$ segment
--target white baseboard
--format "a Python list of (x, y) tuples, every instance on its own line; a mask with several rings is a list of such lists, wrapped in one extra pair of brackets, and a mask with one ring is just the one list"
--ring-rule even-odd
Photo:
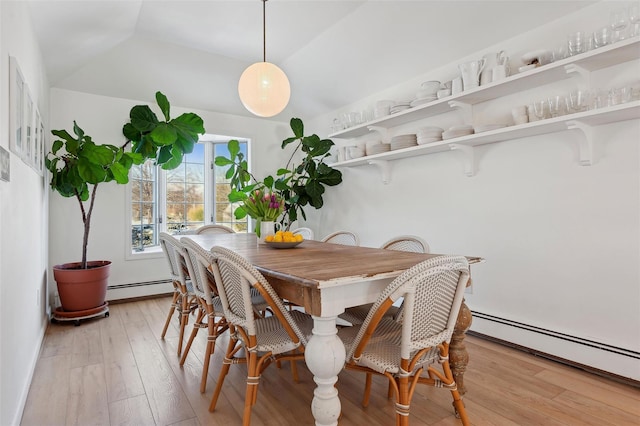
[(473, 319), (470, 330), (488, 336), (508, 342), (562, 359), (574, 364), (586, 366), (636, 381), (640, 381), (640, 354), (630, 350), (592, 341), (547, 330), (501, 318), (472, 311)]

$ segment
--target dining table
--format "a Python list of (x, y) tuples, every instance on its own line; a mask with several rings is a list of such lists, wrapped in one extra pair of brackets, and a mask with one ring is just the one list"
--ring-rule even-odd
[[(311, 410), (317, 426), (337, 425), (341, 409), (341, 404), (335, 384), (344, 365), (346, 354), (344, 344), (337, 335), (337, 317), (347, 308), (374, 302), (386, 286), (404, 271), (421, 262), (440, 255), (389, 250), (360, 246), (351, 246), (307, 240), (292, 248), (276, 248), (268, 244), (259, 243), (255, 234), (249, 233), (185, 235), (207, 250), (214, 246), (221, 246), (234, 251), (246, 258), (268, 281), (280, 297), (302, 307), (313, 319), (314, 324), (312, 334), (305, 349), (305, 361), (316, 382)], [(450, 345), (450, 364), (460, 393), (465, 394), (463, 377), (468, 361), (468, 356), (464, 343), (464, 336), (471, 323), (471, 312), (463, 302)], [(466, 256), (470, 264), (482, 262), (482, 257)]]

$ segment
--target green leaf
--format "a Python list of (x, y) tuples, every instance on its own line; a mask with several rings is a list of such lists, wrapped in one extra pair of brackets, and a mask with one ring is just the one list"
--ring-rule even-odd
[(60, 140), (56, 140), (52, 145), (51, 151), (54, 155), (62, 148), (63, 144), (64, 143)]
[(155, 143), (157, 145), (168, 145), (173, 143), (176, 141), (177, 137), (176, 129), (172, 126), (166, 123), (160, 123), (150, 132), (149, 136)]
[(330, 186), (336, 186), (342, 182), (342, 174), (339, 170), (331, 169), (332, 170), (328, 173), (323, 174), (318, 177), (318, 181), (325, 185)]
[(325, 190), (324, 186), (321, 183), (314, 179), (312, 179), (305, 184), (305, 188), (306, 192), (312, 200), (319, 198), (321, 198)]
[(297, 138), (302, 138), (304, 134), (304, 126), (302, 120), (298, 118), (292, 118), (290, 121), (290, 126), (294, 134)]
[(334, 144), (331, 140), (326, 139), (324, 140), (319, 140), (313, 144), (311, 148), (308, 152), (310, 156), (317, 157), (326, 154)]
[(84, 131), (77, 125), (76, 121), (74, 121), (74, 127), (73, 125), (74, 132), (79, 140), (84, 138)]
[(177, 146), (173, 144), (171, 151), (172, 157), (162, 165), (162, 169), (169, 170), (177, 168), (182, 162), (183, 157), (183, 153), (181, 149)]
[(157, 161), (158, 164), (164, 164), (171, 160), (172, 156), (171, 146), (167, 145), (163, 146), (162, 146), (158, 152)]
[(274, 179), (273, 177), (269, 175), (263, 181), (264, 185), (268, 188), (272, 188), (273, 187)]
[(114, 179), (118, 184), (127, 184), (129, 181), (128, 176), (129, 172), (129, 168), (126, 167), (119, 163), (114, 163), (110, 169)]
[(157, 117), (150, 108), (149, 106), (145, 105), (137, 105), (132, 108), (130, 112), (130, 120), (132, 126), (137, 130), (142, 133), (147, 133), (153, 130), (158, 123)]
[(283, 141), (281, 145), (282, 150), (283, 149), (289, 144), (293, 142), (298, 140), (298, 138), (296, 137), (291, 137), (284, 140)]
[(156, 93), (156, 101), (162, 112), (164, 116), (166, 121), (170, 121), (170, 105), (168, 100), (166, 96), (159, 91), (157, 92)]
[(234, 164), (234, 162), (227, 158), (223, 156), (217, 156), (214, 161), (215, 165), (220, 166), (225, 166)]
[(235, 158), (240, 151), (240, 146), (238, 141), (234, 139), (229, 141), (227, 145), (230, 155), (231, 159)]
[(277, 176), (280, 176), (285, 175), (291, 173), (293, 173), (288, 169), (281, 168), (277, 170)]
[(245, 210), (242, 206), (239, 206), (235, 209), (234, 214), (235, 218), (238, 220), (245, 218), (247, 215), (246, 211)]
[(78, 167), (78, 171), (81, 178), (85, 181), (90, 184), (96, 184), (105, 181), (107, 177), (107, 174), (105, 170), (102, 166), (89, 162), (79, 162)]
[(123, 127), (123, 134), (127, 140), (134, 141), (138, 141), (140, 140), (142, 135), (140, 131), (139, 131), (130, 123), (126, 123)]

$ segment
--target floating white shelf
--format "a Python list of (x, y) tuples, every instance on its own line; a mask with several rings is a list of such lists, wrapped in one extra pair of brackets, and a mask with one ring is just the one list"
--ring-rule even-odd
[(380, 118), (330, 134), (329, 138), (353, 138), (364, 135), (370, 132), (370, 127), (377, 128), (390, 128), (447, 112), (465, 105), (473, 105), (540, 86), (571, 78), (579, 78), (588, 80), (590, 72), (634, 60), (640, 59), (640, 37), (636, 37), (622, 41), (539, 67), (532, 70), (510, 76), (503, 80), (489, 84), (397, 113)]
[(464, 172), (470, 177), (475, 173), (473, 147), (488, 144), (532, 136), (568, 130), (579, 130), (585, 136), (580, 145), (580, 165), (591, 165), (593, 161), (592, 156), (592, 148), (591, 127), (611, 123), (636, 119), (640, 119), (640, 101), (634, 101), (629, 103), (532, 122), (464, 136), (436, 142), (354, 159), (332, 164), (333, 167), (352, 167), (370, 164), (374, 164), (381, 169), (383, 182), (387, 183), (390, 179), (387, 161), (436, 153), (456, 149), (464, 152), (467, 159)]

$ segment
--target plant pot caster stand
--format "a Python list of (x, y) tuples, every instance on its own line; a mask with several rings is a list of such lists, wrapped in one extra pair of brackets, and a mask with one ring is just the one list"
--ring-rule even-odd
[(102, 305), (91, 309), (79, 311), (66, 311), (61, 307), (56, 308), (52, 316), (51, 321), (53, 323), (69, 321), (73, 321), (75, 326), (79, 326), (81, 320), (83, 320), (98, 317), (104, 314), (104, 318), (109, 317), (109, 311), (108, 302), (106, 302)]

